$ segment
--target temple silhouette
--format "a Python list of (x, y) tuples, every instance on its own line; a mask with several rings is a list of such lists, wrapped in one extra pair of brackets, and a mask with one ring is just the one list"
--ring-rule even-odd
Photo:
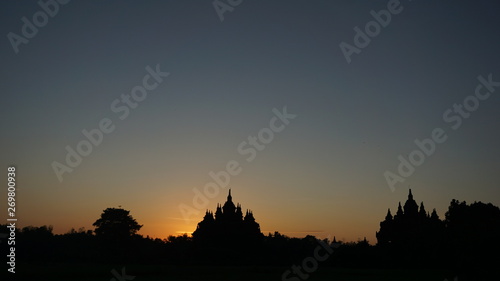
[(410, 188), (408, 198), (403, 207), (402, 207), (400, 202), (396, 213), (393, 217), (389, 208), (385, 220), (380, 223), (380, 231), (376, 232), (376, 235), (379, 245), (398, 244), (411, 242), (417, 244), (427, 240), (428, 236), (441, 232), (444, 225), (437, 214), (435, 208), (430, 215), (425, 209), (424, 204), (422, 201), (419, 207), (414, 199)]
[(256, 221), (251, 210), (246, 210), (244, 217), (240, 203), (234, 205), (231, 194), (230, 188), (227, 200), (224, 205), (218, 204), (214, 215), (213, 211), (207, 210), (205, 215), (202, 221), (198, 223), (196, 230), (192, 234), (193, 240), (198, 247), (207, 248), (218, 248), (222, 249), (235, 247), (238, 243), (239, 248), (243, 244), (250, 247), (258, 245), (263, 240), (263, 235), (260, 230), (260, 226)]
[(400, 262), (407, 265), (409, 261), (414, 264), (431, 263), (436, 263), (440, 258), (435, 251), (444, 252), (442, 250), (445, 240), (445, 223), (440, 219), (434, 208), (431, 214), (425, 209), (423, 201), (418, 207), (410, 188), (408, 198), (403, 206), (399, 203), (396, 214), (392, 215), (390, 209), (388, 211), (384, 221), (380, 222), (380, 230), (376, 232), (377, 244), (381, 249), (385, 249), (386, 253), (394, 259), (395, 263)]

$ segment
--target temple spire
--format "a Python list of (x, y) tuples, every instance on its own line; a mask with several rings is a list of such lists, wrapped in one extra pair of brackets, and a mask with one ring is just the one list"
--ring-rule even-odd
[(390, 211), (390, 208), (389, 208), (385, 219), (388, 220), (392, 220), (393, 217)]
[(402, 218), (404, 214), (403, 211), (401, 204), (401, 202), (399, 202), (398, 209), (395, 217), (400, 218)]
[(228, 202), (232, 202), (231, 189), (229, 189), (229, 193), (227, 199)]

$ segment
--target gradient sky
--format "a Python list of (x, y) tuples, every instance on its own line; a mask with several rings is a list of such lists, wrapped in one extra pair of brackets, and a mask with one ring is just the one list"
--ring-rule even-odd
[[(0, 6), (1, 60), (0, 145), (2, 167), (1, 182), (6, 183), (7, 166), (17, 166), (18, 191), (17, 198), (18, 226), (53, 225), (55, 233), (65, 233), (73, 227), (90, 229), (105, 208), (122, 206), (143, 226), (140, 234), (162, 238), (194, 230), (204, 214), (204, 209), (189, 222), (183, 220), (178, 204), (192, 204), (194, 187), (200, 190), (211, 181), (208, 172), (223, 170), (229, 160), (241, 163), (242, 173), (231, 178), (233, 200), (252, 210), (264, 233), (278, 231), (290, 236), (302, 237), (308, 234), (351, 241), (366, 238), (372, 243), (388, 208), (395, 212), (398, 202), (405, 202), (410, 186), (417, 202), (424, 201), (427, 211), (435, 208), (442, 219), (452, 199), (489, 202), (500, 206), (500, 146), (500, 87), (454, 131), (442, 114), (474, 93), (480, 75), (500, 81), (499, 3), (492, 1), (401, 1), (402, 12), (392, 15), (390, 22), (348, 64), (338, 44), (345, 42), (352, 45), (356, 26), (363, 28), (372, 19), (371, 10), (387, 9), (387, 1), (244, 1), (220, 20), (211, 1), (73, 1), (59, 7), (59, 12), (15, 53), (7, 35), (12, 32), (22, 36), (23, 16), (31, 20), (41, 8), (36, 1), (1, 1)], [(433, 128), (442, 128), (448, 137), (421, 166), (392, 192), (383, 176), (385, 171), (397, 172), (398, 155), (408, 156), (416, 147), (414, 139), (430, 138)], [(84, 137), (80, 131), (95, 129), (103, 118), (111, 119), (115, 127), (81, 164), (59, 182), (51, 166), (54, 161), (65, 163), (66, 145), (74, 148)], [(147, 66), (157, 66), (171, 74), (122, 120), (109, 108), (112, 102), (142, 82)], [(269, 125), (273, 108), (284, 108), (296, 116), (250, 163), (236, 150), (239, 144)], [(207, 207), (213, 210), (227, 199), (227, 187), (210, 200)], [(0, 206), (6, 209), (6, 194), (1, 193)], [(6, 212), (1, 210), (0, 223), (5, 223)]]

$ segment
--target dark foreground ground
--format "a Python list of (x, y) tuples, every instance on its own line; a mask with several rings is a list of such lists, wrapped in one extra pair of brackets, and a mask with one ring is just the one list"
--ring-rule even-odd
[[(61, 280), (68, 281), (72, 280), (113, 281), (123, 281), (128, 280), (141, 281), (164, 280), (180, 281), (189, 280), (246, 281), (260, 281), (273, 280), (278, 281), (282, 280), (282, 274), (291, 267), (240, 266), (226, 267), (221, 266), (215, 267), (199, 266), (123, 265), (68, 264), (32, 264), (28, 265), (18, 265), (15, 280)], [(311, 281), (331, 280), (348, 281), (368, 280), (373, 281), (379, 280), (390, 281), (420, 280), (433, 281), (454, 280), (448, 271), (440, 270), (433, 270), (401, 269), (394, 270), (382, 269), (339, 269), (324, 267), (311, 273), (306, 280)], [(290, 274), (286, 280), (293, 281), (305, 280)], [(113, 273), (113, 268), (121, 277), (117, 278)], [(123, 275), (122, 268), (126, 268)]]

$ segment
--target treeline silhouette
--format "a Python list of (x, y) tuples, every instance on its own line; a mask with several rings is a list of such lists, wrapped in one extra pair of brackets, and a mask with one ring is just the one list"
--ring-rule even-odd
[[(377, 257), (385, 263), (390, 264), (394, 267), (447, 268), (452, 270), (458, 275), (476, 279), (480, 276), (486, 276), (500, 264), (500, 209), (490, 203), (475, 202), (469, 205), (464, 201), (452, 200), (443, 220), (441, 220), (434, 209), (430, 215), (426, 210), (423, 202), (418, 206), (410, 190), (408, 198), (403, 207), (399, 204), (396, 214), (392, 216), (390, 208), (385, 218), (380, 224), (380, 229), (376, 234), (378, 242), (376, 246), (377, 250)], [(496, 279), (500, 277), (498, 270), (496, 271)]]
[[(309, 235), (303, 238), (292, 238), (277, 232), (263, 236), (262, 243), (257, 247), (251, 248), (245, 247), (245, 240), (230, 246), (226, 245), (214, 246), (210, 248), (198, 248), (193, 238), (185, 234), (178, 236), (170, 236), (164, 239), (146, 237), (136, 234), (127, 238), (113, 241), (97, 235), (93, 231), (82, 228), (77, 230), (73, 229), (66, 234), (54, 234), (51, 226), (44, 226), (38, 227), (29, 226), (17, 230), (16, 241), (16, 255), (19, 262), (27, 263), (34, 262), (89, 262), (138, 263), (160, 263), (178, 265), (241, 265), (245, 264), (266, 265), (281, 265), (286, 266), (296, 263), (300, 263), (305, 257), (312, 256), (315, 249), (320, 241), (330, 244), (328, 239), (321, 240)], [(367, 265), (370, 260), (364, 256), (376, 247), (369, 245), (367, 241), (340, 243), (340, 247), (334, 250), (332, 257), (341, 262), (336, 265)], [(0, 225), (0, 233), (5, 232), (6, 225)], [(355, 264), (350, 264), (350, 260), (356, 260)]]
[[(96, 230), (74, 229), (64, 234), (54, 234), (51, 226), (35, 227), (31, 226), (16, 230), (16, 257), (19, 262), (26, 263), (53, 262), (74, 263), (90, 262), (106, 263), (111, 261), (117, 263), (188, 265), (266, 265), (289, 266), (293, 264), (301, 264), (304, 258), (313, 256), (315, 250), (321, 242), (332, 247), (333, 251), (327, 260), (321, 262), (321, 266), (364, 268), (431, 268), (448, 269), (465, 274), (470, 271), (479, 272), (496, 268), (500, 261), (500, 209), (496, 206), (479, 202), (469, 203), (452, 200), (443, 220), (440, 219), (435, 211), (429, 214), (422, 203), (418, 207), (410, 191), (408, 199), (403, 208), (400, 204), (394, 217), (389, 210), (378, 231), (376, 245), (371, 245), (365, 240), (354, 242), (321, 240), (309, 235), (303, 238), (292, 238), (278, 232), (255, 236), (251, 239), (245, 236), (239, 236), (233, 232), (228, 239), (219, 238), (209, 241), (204, 237), (199, 238), (186, 235), (170, 236), (165, 239), (155, 239), (137, 234), (141, 227), (131, 215), (129, 211), (119, 208), (107, 208), (94, 224)], [(8, 233), (7, 225), (0, 225), (0, 233)]]

